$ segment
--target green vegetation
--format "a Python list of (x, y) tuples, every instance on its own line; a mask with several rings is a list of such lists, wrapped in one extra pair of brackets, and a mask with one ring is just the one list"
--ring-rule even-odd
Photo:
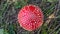
[[(1, 2), (0, 2), (1, 4), (0, 4), (0, 20), (2, 20), (2, 22), (0, 22), (0, 27), (1, 29), (0, 29), (0, 34), (16, 34), (20, 32), (21, 34), (33, 34), (34, 33), (34, 31), (33, 32), (30, 32), (23, 29), (19, 26), (18, 22), (16, 22), (18, 20), (14, 21), (16, 19), (12, 18), (12, 16), (16, 16), (18, 12), (18, 9), (20, 9), (26, 5), (29, 4), (29, 1), (31, 1), (31, 0), (5, 0), (5, 1), (4, 0), (1, 0)], [(55, 8), (56, 8), (56, 2), (57, 2), (57, 0), (54, 0), (52, 1), (52, 0), (42, 0), (41, 3), (39, 5), (42, 5), (38, 7), (41, 7), (42, 10), (43, 10), (43, 13), (44, 13), (44, 19), (47, 19), (44, 21), (44, 23), (41, 28), (37, 32), (38, 32), (38, 34), (41, 32), (41, 34), (47, 34), (53, 32), (53, 34), (58, 34), (59, 31), (60, 31), (60, 28), (59, 27), (57, 28), (58, 30), (55, 30), (54, 32), (53, 31), (56, 28), (56, 26), (58, 26), (59, 25), (59, 22), (57, 21), (57, 19), (55, 19), (54, 21), (52, 20), (49, 22), (49, 24), (48, 24), (46, 26), (44, 25), (46, 23), (46, 21), (51, 14), (53, 14), (55, 12)], [(12, 12), (11, 13), (9, 11), (14, 11), (15, 12), (16, 11), (16, 13), (13, 15), (12, 16), (10, 15)], [(58, 18), (60, 18), (60, 16), (54, 16)], [(14, 8), (14, 10), (12, 10)], [(11, 20), (10, 18), (12, 18)], [(41, 31), (39, 31), (41, 29)], [(51, 22), (51, 24), (50, 23)], [(49, 28), (49, 27), (51, 27)], [(19, 31), (19, 30), (21, 30)], [(38, 0), (37, 0), (38, 1)], [(60, 13), (59, 14), (60, 14)], [(15, 15), (16, 14), (16, 15)], [(7, 16), (7, 17), (6, 17)], [(13, 20), (12, 19), (13, 19)], [(9, 21), (8, 20), (9, 20)], [(13, 21), (14, 21), (14, 22)], [(21, 31), (21, 32), (20, 32)]]

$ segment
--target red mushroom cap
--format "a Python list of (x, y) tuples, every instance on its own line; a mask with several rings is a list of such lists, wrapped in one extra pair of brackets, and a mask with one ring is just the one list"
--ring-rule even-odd
[(38, 7), (34, 5), (28, 5), (26, 6), (25, 6), (19, 11), (18, 16), (18, 21), (21, 27), (25, 29), (25, 30), (32, 31), (37, 29), (38, 28), (42, 26), (43, 22), (43, 15), (42, 10)]

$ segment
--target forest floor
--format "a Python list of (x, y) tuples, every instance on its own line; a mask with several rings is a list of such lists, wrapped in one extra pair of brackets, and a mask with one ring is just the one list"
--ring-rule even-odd
[[(60, 0), (0, 0), (0, 34), (60, 34)], [(34, 31), (27, 31), (20, 27), (20, 25), (18, 23), (17, 19), (17, 15), (19, 11), (23, 6), (27, 5), (28, 4), (32, 4), (38, 6), (42, 9), (44, 16), (44, 24), (38, 29)]]

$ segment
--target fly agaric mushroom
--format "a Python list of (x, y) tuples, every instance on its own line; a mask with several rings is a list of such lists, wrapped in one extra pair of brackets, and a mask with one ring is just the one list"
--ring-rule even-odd
[(36, 30), (38, 28), (42, 26), (43, 22), (43, 15), (42, 10), (38, 7), (34, 5), (27, 5), (25, 6), (19, 11), (18, 16), (18, 21), (21, 27), (26, 30), (31, 31)]

